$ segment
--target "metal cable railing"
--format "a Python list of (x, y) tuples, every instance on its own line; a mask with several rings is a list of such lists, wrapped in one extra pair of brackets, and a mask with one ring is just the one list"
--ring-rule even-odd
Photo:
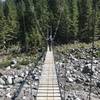
[(39, 61), (42, 60), (43, 60), (42, 63), (44, 61), (45, 53), (45, 49), (37, 59), (35, 62), (34, 67), (29, 70), (28, 74), (21, 83), (20, 85), (14, 94), (14, 96), (10, 99), (12, 100), (16, 100), (16, 99), (19, 95), (23, 87), (26, 82), (26, 81), (30, 75), (31, 75), (33, 70), (35, 69), (33, 68), (37, 66)]

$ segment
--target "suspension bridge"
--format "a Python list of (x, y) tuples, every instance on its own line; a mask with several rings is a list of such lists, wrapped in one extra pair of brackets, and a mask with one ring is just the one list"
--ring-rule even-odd
[(53, 51), (51, 50), (50, 52), (49, 48), (49, 46), (47, 52), (45, 59), (45, 62), (44, 62), (42, 74), (40, 79), (39, 90), (38, 88), (37, 100), (61, 100), (59, 88), (57, 80), (56, 70), (55, 69), (54, 60)]

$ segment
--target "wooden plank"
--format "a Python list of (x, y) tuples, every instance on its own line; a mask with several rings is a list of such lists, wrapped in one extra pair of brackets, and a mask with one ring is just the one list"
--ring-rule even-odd
[(45, 61), (43, 67), (43, 69), (41, 77), (38, 91), (37, 98), (36, 100), (61, 100), (60, 93), (58, 85), (56, 73), (55, 68), (54, 61), (53, 52), (48, 50), (46, 56)]

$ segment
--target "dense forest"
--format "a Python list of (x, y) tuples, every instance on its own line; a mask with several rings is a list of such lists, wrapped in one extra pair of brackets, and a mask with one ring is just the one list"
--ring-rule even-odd
[(0, 48), (6, 49), (11, 47), (14, 46), (19, 46), (21, 49), (21, 51), (28, 51), (30, 48), (30, 50), (34, 48), (40, 48), (46, 45), (46, 39), (51, 33), (53, 38), (54, 37), (55, 37), (54, 41), (57, 43), (66, 43), (75, 41), (86, 42), (91, 42), (92, 38), (92, 37), (95, 33), (95, 36), (100, 35), (100, 1), (98, 0), (0, 0)]

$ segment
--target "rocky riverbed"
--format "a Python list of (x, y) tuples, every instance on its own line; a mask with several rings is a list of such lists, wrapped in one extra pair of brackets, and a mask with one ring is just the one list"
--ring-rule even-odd
[[(40, 75), (41, 75), (42, 67), (43, 62), (41, 61), (40, 61), (37, 66), (34, 67), (34, 64), (31, 63), (27, 65), (20, 65), (20, 69), (12, 68), (9, 66), (8, 67), (4, 69), (0, 69), (0, 100), (31, 100), (32, 97), (32, 100), (34, 100), (36, 97), (38, 88)], [(13, 63), (16, 64), (16, 62)]]
[[(95, 47), (94, 52), (93, 63), (91, 63), (92, 59), (91, 53), (91, 49), (89, 48), (70, 49), (66, 49), (66, 51), (62, 50), (65, 48), (61, 47), (63, 48), (56, 48), (55, 51), (55, 61), (57, 73), (58, 76), (60, 89), (62, 94), (62, 98), (65, 98), (65, 100), (88, 100), (89, 96), (90, 86), (90, 73), (92, 76), (92, 80), (91, 84), (92, 88), (91, 93), (92, 91), (91, 96), (92, 100), (100, 100), (100, 57), (98, 57), (98, 52), (100, 52), (100, 49), (96, 48)], [(93, 64), (92, 68), (92, 72), (91, 69), (91, 64)]]

